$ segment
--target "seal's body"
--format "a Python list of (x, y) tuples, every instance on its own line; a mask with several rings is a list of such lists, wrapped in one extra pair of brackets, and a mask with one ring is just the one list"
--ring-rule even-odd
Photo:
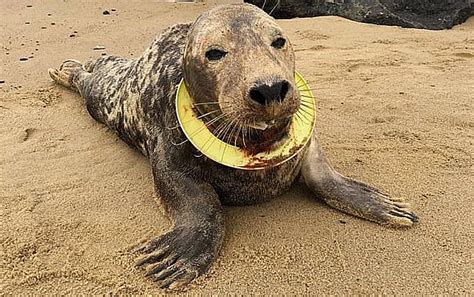
[(342, 176), (329, 165), (314, 136), (308, 145), (293, 158), (280, 165), (261, 170), (241, 170), (227, 167), (204, 157), (188, 142), (180, 127), (176, 114), (175, 97), (178, 85), (183, 78), (202, 115), (209, 114), (216, 125), (209, 125), (214, 133), (226, 141), (229, 135), (233, 135), (235, 143), (245, 141), (245, 134), (232, 134), (231, 123), (249, 131), (248, 141), (258, 148), (260, 139), (276, 143), (280, 138), (274, 131), (286, 131), (288, 121), (301, 103), (294, 81), (294, 53), (284, 33), (270, 17), (253, 6), (241, 4), (220, 6), (202, 15), (192, 24), (180, 24), (167, 29), (137, 60), (110, 56), (83, 64), (69, 59), (58, 69), (50, 69), (50, 75), (56, 82), (78, 91), (85, 100), (87, 108), (92, 117), (113, 129), (125, 142), (138, 149), (150, 159), (156, 190), (173, 222), (173, 227), (168, 233), (151, 241), (136, 251), (145, 254), (137, 264), (146, 267), (147, 273), (163, 287), (177, 287), (188, 283), (206, 271), (217, 255), (224, 233), (223, 216), (220, 203), (238, 205), (256, 203), (276, 196), (289, 189), (300, 175), (311, 190), (330, 205), (350, 214), (391, 226), (410, 226), (417, 219), (405, 204), (391, 198), (372, 187)]
[[(194, 157), (199, 154), (189, 142), (179, 145), (186, 137), (179, 128), (175, 106), (175, 97), (178, 84), (183, 77), (183, 54), (191, 24), (180, 24), (167, 29), (145, 52), (140, 58), (132, 60), (111, 56), (98, 59), (85, 65), (86, 71), (79, 72), (73, 78), (73, 85), (79, 86), (79, 91), (85, 100), (88, 111), (97, 121), (105, 124), (117, 132), (121, 139), (140, 150), (144, 155), (149, 157), (158, 149), (165, 148), (163, 153), (178, 167), (192, 168), (193, 174), (212, 184), (225, 204), (251, 204), (277, 196), (290, 187), (299, 173), (301, 154), (280, 166), (265, 170), (249, 171), (235, 170), (207, 159)], [(74, 68), (74, 62), (70, 62)], [(160, 174), (166, 174), (165, 170)]]

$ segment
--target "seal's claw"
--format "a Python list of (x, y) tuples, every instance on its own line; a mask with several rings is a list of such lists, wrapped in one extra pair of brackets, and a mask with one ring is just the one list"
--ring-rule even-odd
[(136, 267), (141, 267), (145, 269), (145, 275), (149, 277), (161, 287), (173, 289), (182, 287), (188, 284), (200, 275), (207, 271), (213, 261), (216, 257), (221, 238), (219, 232), (214, 233), (203, 233), (199, 227), (193, 226), (188, 227), (176, 227), (167, 233), (156, 239), (152, 240), (135, 251), (145, 254), (136, 261)]
[(170, 276), (165, 280), (159, 283), (159, 286), (164, 289), (168, 289), (175, 290), (183, 287), (188, 284), (195, 279), (198, 275), (196, 272), (184, 270), (179, 270)]
[(417, 222), (418, 222), (418, 218), (415, 213), (414, 214), (411, 210), (405, 209), (395, 208), (389, 211), (388, 210), (388, 215), (392, 217), (395, 217), (399, 219), (404, 219), (405, 221), (408, 220), (408, 224), (406, 225), (410, 225)]
[(173, 260), (172, 259), (166, 260), (166, 259), (162, 261), (158, 261), (154, 263), (152, 263), (145, 268), (146, 271), (145, 276), (150, 276), (155, 275), (163, 271), (169, 267), (173, 264)]
[(169, 267), (166, 267), (166, 265), (163, 265), (164, 269), (157, 271), (157, 273), (149, 275), (150, 276), (151, 276), (154, 281), (159, 282), (165, 281), (172, 275), (179, 270), (178, 269), (177, 267), (173, 265)]
[(392, 198), (376, 189), (361, 182), (347, 178), (343, 178), (340, 182), (341, 196), (330, 199), (326, 202), (348, 213), (392, 227), (408, 227), (419, 221), (418, 218), (414, 212), (410, 209), (410, 205), (399, 198)]
[(188, 284), (192, 281), (198, 276), (197, 272), (187, 271), (183, 274), (178, 276), (175, 276), (173, 281), (171, 283), (167, 284), (162, 284), (162, 288), (168, 288), (173, 290), (181, 288)]
[(150, 253), (151, 254), (141, 256), (137, 261), (135, 264), (138, 267), (145, 265), (143, 264), (155, 263), (158, 261), (160, 261), (163, 257), (167, 256), (163, 253), (166, 251), (162, 250), (158, 250), (158, 251)]
[(164, 289), (170, 287), (168, 286), (176, 280), (176, 279), (180, 277), (186, 273), (184, 270), (178, 270), (169, 275), (161, 281), (158, 281), (159, 286)]

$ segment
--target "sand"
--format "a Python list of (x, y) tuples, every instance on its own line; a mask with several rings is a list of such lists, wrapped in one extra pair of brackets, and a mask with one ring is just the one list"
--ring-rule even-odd
[[(410, 202), (421, 220), (414, 228), (403, 230), (390, 229), (343, 214), (324, 205), (300, 185), (281, 197), (262, 205), (225, 208), (227, 233), (221, 253), (211, 272), (189, 288), (191, 294), (398, 294), (473, 294), (473, 154), (474, 18), (448, 31), (428, 31), (362, 24), (335, 17), (278, 21), (290, 36), (296, 52), (298, 69), (317, 90), (319, 137), (335, 167), (346, 175), (366, 181)], [(164, 293), (134, 268), (129, 249), (167, 230), (169, 222), (156, 201), (149, 166), (145, 158), (118, 139), (114, 133), (92, 119), (77, 94), (52, 84), (46, 70), (68, 58), (84, 59), (100, 57), (102, 52), (136, 58), (162, 29), (177, 22), (192, 20), (212, 4), (163, 4), (151, 1), (140, 5), (125, 1), (9, 1), (0, 3), (0, 81), (0, 127), (0, 294), (91, 294), (114, 293), (157, 294)], [(106, 50), (92, 50), (97, 45), (104, 46)], [(23, 63), (19, 57), (31, 57)]]

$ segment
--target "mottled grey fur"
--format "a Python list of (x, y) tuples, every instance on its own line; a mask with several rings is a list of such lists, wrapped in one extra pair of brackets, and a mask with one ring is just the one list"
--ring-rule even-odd
[[(145, 254), (137, 264), (146, 268), (147, 274), (164, 287), (178, 287), (188, 283), (208, 269), (218, 253), (224, 234), (223, 214), (220, 203), (238, 205), (251, 204), (267, 200), (287, 191), (301, 173), (311, 190), (331, 205), (345, 212), (384, 224), (406, 227), (416, 221), (416, 217), (403, 203), (395, 201), (377, 190), (362, 183), (343, 177), (330, 166), (314, 137), (308, 146), (295, 157), (279, 166), (257, 171), (237, 170), (219, 164), (202, 156), (196, 158), (197, 150), (188, 142), (181, 143), (187, 138), (179, 128), (175, 107), (175, 96), (178, 84), (183, 76), (183, 56), (192, 24), (179, 24), (168, 29), (137, 59), (128, 59), (117, 57), (105, 57), (83, 64), (69, 59), (58, 69), (50, 69), (50, 75), (57, 82), (80, 92), (92, 117), (111, 128), (128, 144), (138, 149), (149, 158), (153, 173), (156, 191), (172, 220), (173, 226), (169, 232), (151, 241), (136, 251)], [(249, 13), (255, 18), (270, 18), (254, 8), (246, 5), (232, 5), (214, 9), (213, 13), (218, 14), (220, 9), (235, 10), (231, 15), (214, 21), (219, 22), (228, 22), (238, 27), (236, 20), (240, 13)], [(294, 63), (293, 52), (289, 47), (288, 60)], [(274, 60), (281, 64), (282, 59), (272, 55)], [(215, 78), (214, 84), (220, 84), (220, 78)], [(213, 18), (208, 16), (207, 22), (212, 22)]]

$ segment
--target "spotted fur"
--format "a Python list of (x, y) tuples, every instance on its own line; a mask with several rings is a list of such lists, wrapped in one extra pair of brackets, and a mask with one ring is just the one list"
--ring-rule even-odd
[[(291, 114), (299, 104), (294, 79), (294, 54), (290, 44), (276, 52), (268, 45), (275, 36), (285, 36), (274, 20), (253, 6), (240, 4), (218, 7), (203, 15), (194, 23), (176, 25), (166, 29), (138, 59), (132, 59), (110, 56), (87, 62), (83, 65), (76, 60), (68, 60), (58, 69), (50, 69), (50, 75), (56, 82), (78, 91), (84, 99), (87, 109), (93, 118), (114, 130), (125, 142), (141, 151), (150, 161), (156, 190), (173, 222), (172, 230), (135, 250), (143, 255), (137, 264), (162, 287), (173, 288), (185, 285), (207, 270), (216, 257), (224, 235), (224, 221), (221, 204), (243, 205), (257, 203), (274, 197), (289, 189), (300, 174), (312, 191), (332, 206), (348, 213), (384, 224), (398, 226), (411, 225), (417, 218), (404, 204), (369, 186), (342, 176), (331, 167), (314, 137), (306, 148), (292, 159), (276, 167), (254, 171), (239, 170), (224, 166), (202, 156), (186, 139), (178, 123), (175, 107), (175, 96), (178, 84), (184, 76), (192, 97), (218, 102), (223, 109), (222, 101), (232, 99), (239, 116), (262, 114), (263, 119), (271, 115), (265, 106), (258, 111), (249, 105), (247, 94), (255, 80), (271, 80), (277, 77), (288, 80), (291, 88), (285, 101), (275, 105), (272, 111), (273, 116)], [(218, 66), (206, 66), (204, 54), (210, 41), (229, 47), (229, 58)], [(213, 29), (222, 30), (218, 35)]]

